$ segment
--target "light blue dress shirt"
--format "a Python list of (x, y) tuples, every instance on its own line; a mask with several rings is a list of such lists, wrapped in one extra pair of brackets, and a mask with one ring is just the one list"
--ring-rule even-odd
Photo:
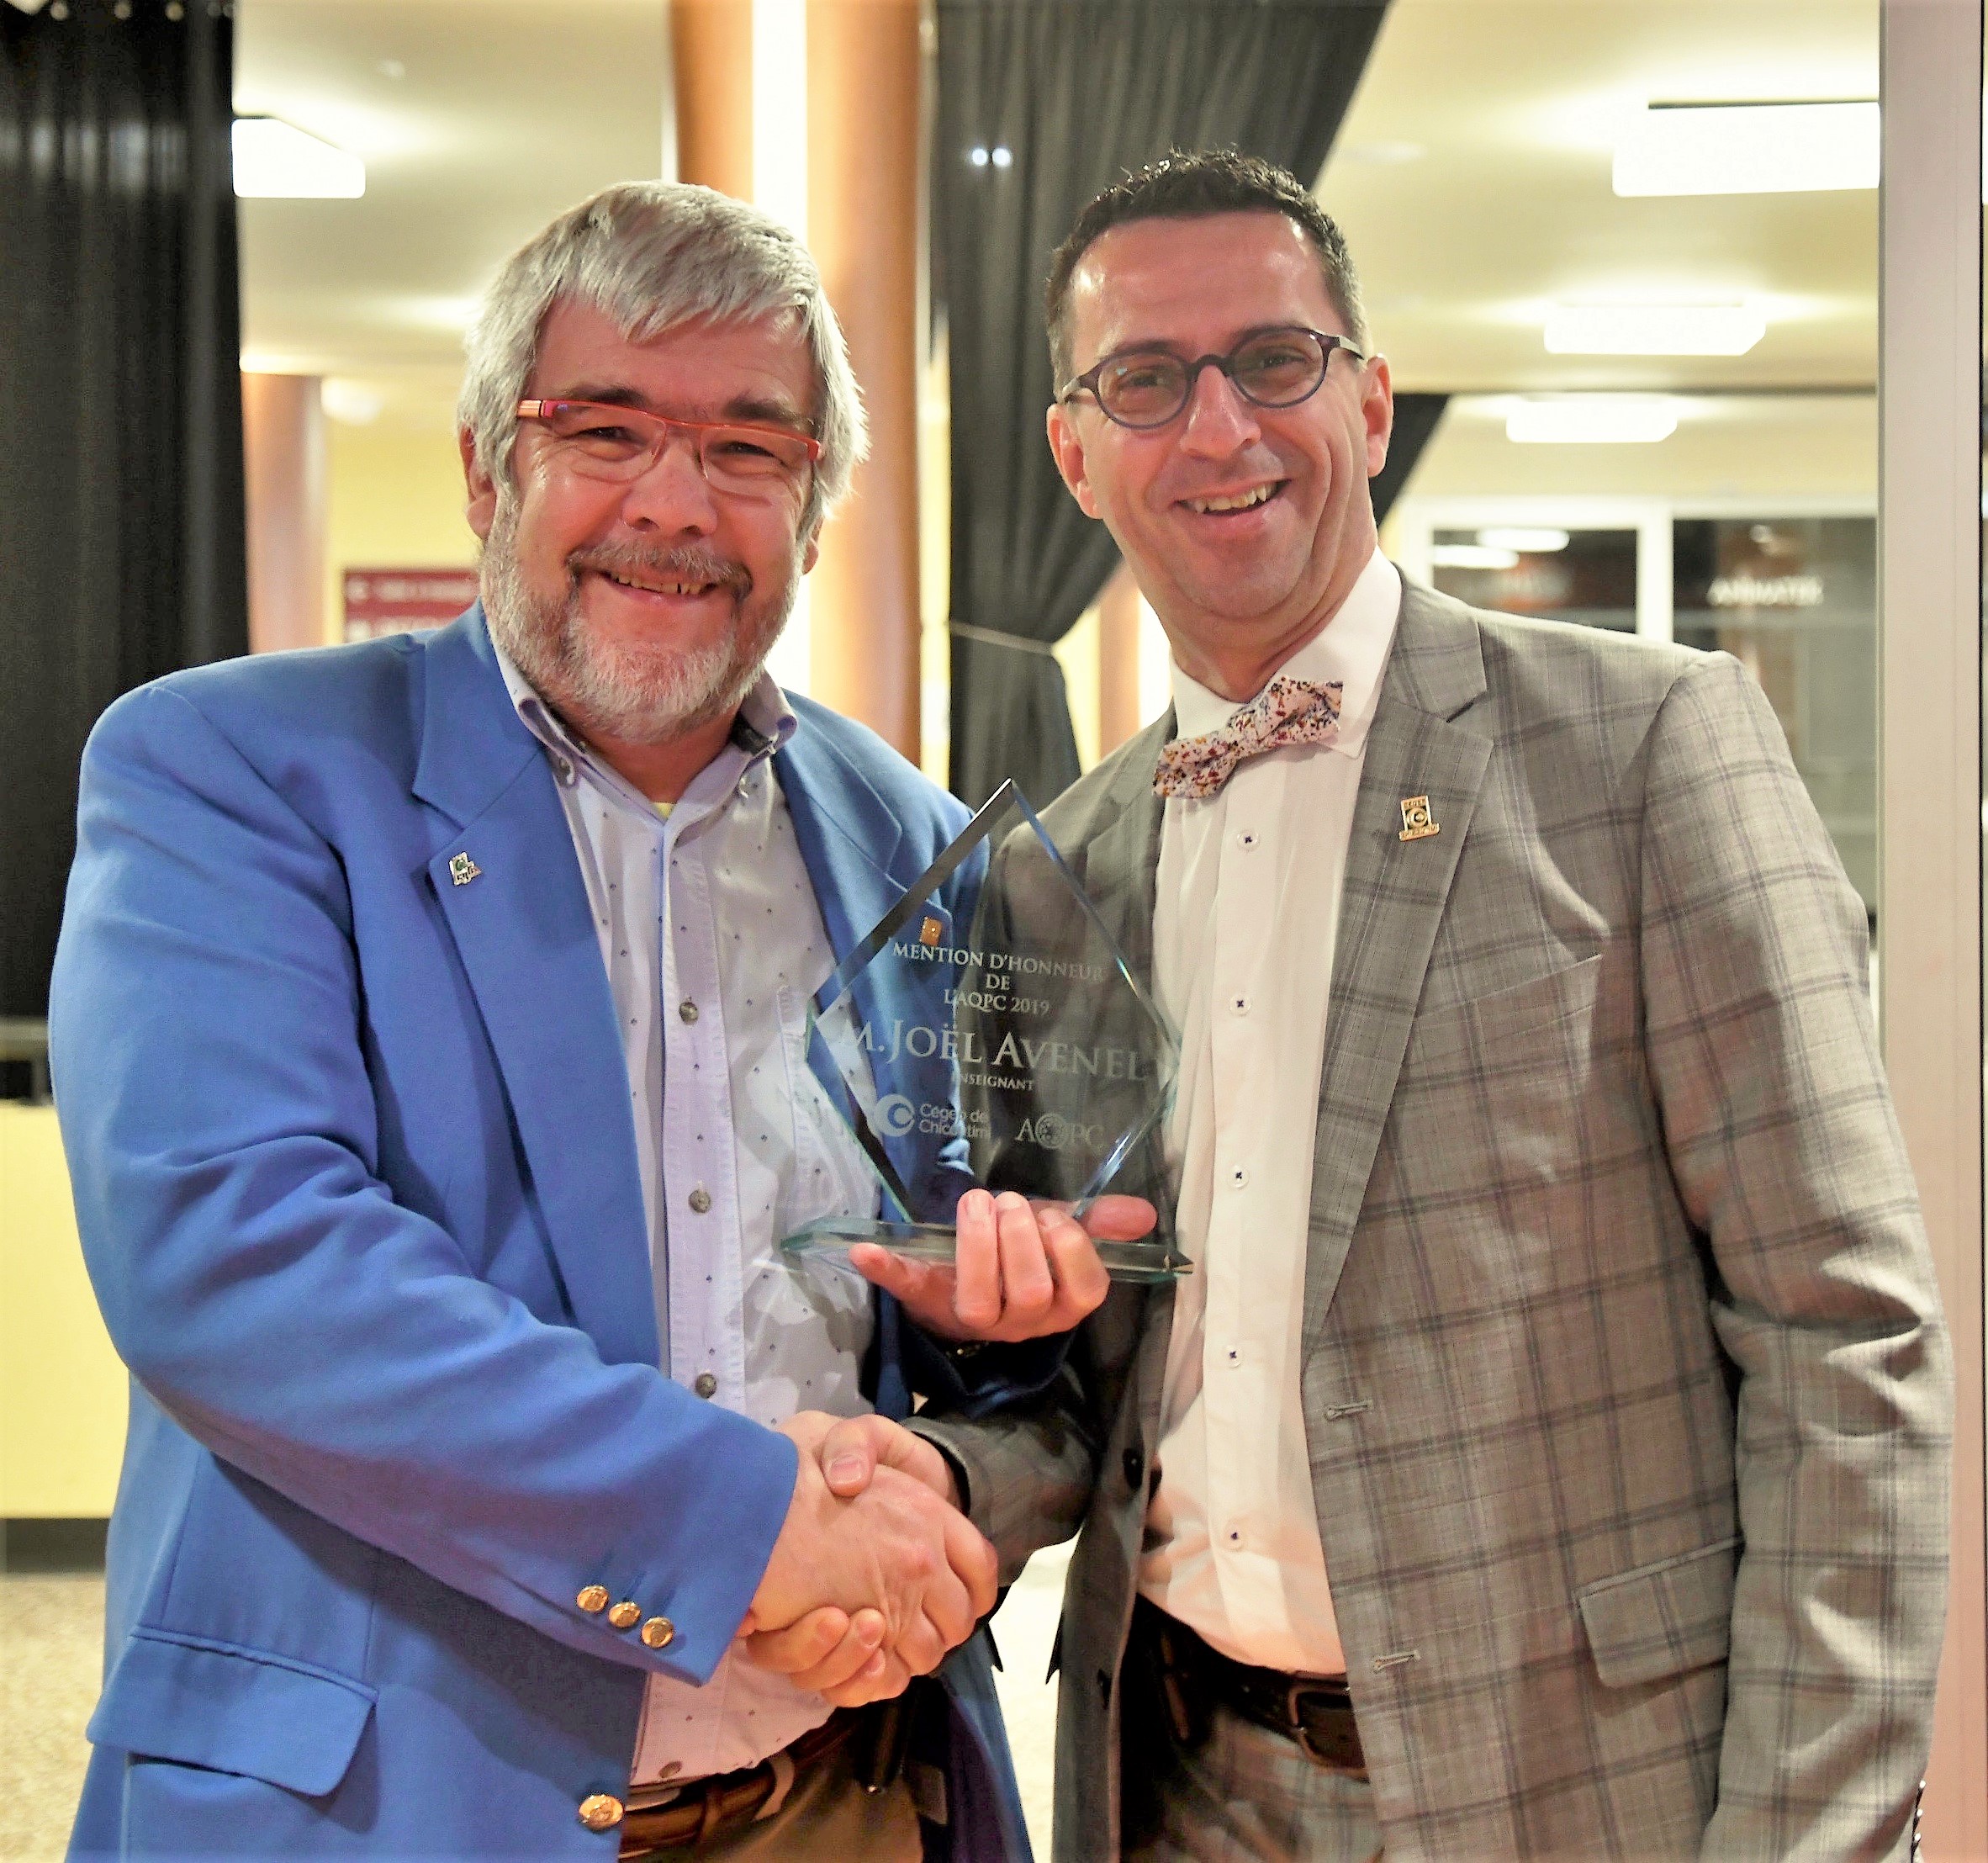
[[(770, 1425), (807, 1409), (847, 1416), (870, 1410), (858, 1381), (874, 1323), (870, 1289), (851, 1276), (795, 1273), (778, 1257), (778, 1241), (816, 1216), (874, 1213), (880, 1201), (875, 1178), (805, 1062), (806, 1003), (835, 964), (771, 759), (798, 724), (769, 676), (748, 694), (730, 740), (672, 807), (652, 803), (569, 732), (500, 648), (499, 661), (520, 717), (546, 749), (574, 841), (623, 1034), (665, 1372), (708, 1400)], [(827, 1718), (825, 1700), (729, 1654), (701, 1689), (659, 1675), (649, 1680), (632, 1781), (639, 1785), (750, 1766)]]

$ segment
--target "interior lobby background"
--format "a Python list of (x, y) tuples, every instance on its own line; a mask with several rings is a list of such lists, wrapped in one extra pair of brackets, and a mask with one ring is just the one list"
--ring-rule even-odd
[[(674, 173), (755, 197), (807, 234), (850, 329), (879, 442), (781, 652), (780, 676), (865, 719), (970, 797), (1007, 770), (1048, 791), (1165, 707), (1164, 638), (1098, 537), (1074, 525), (1039, 436), (1048, 363), (1030, 324), (1045, 246), (1097, 180), (1174, 140), (1239, 139), (1307, 169), (1348, 233), (1406, 409), (1384, 540), (1404, 565), (1473, 601), (1733, 648), (1762, 677), (1873, 914), (1879, 905), (1879, 193), (1871, 182), (1814, 192), (1636, 196), (1610, 185), (1624, 122), (1652, 103), (1877, 96), (1883, 10), (1875, 0), (1353, 0), (1240, 6), (1216, 0), (9, 0), (0, 130), (0, 601), (8, 839), (0, 1161), (0, 1504), (19, 1565), (90, 1543), (61, 1525), (108, 1511), (123, 1432), (123, 1384), (82, 1277), (50, 1109), (38, 1103), (34, 1030), (82, 731), (109, 696), (169, 666), (239, 649), (317, 644), (433, 617), (474, 564), (451, 425), (461, 333), (478, 289), (504, 252), (571, 200), (627, 174)], [(33, 135), (58, 70), (27, 35), (63, 47), (65, 83), (95, 82), (118, 123), (89, 239), (50, 243)], [(1737, 354), (1598, 354), (1552, 345), (1555, 313), (1635, 299), (1753, 313), (1763, 333)], [(363, 194), (227, 200), (230, 115), (304, 129), (364, 165)], [(1282, 60), (1272, 108), (1214, 82), (1208, 49), (1270, 13), (1316, 56)], [(1664, 437), (1516, 438), (1528, 406), (1658, 403)], [(207, 130), (176, 129), (160, 95), (177, 86)], [(119, 468), (84, 470), (79, 444), (91, 436)], [(225, 246), (240, 225), (240, 326)], [(153, 151), (132, 170), (133, 124)]]

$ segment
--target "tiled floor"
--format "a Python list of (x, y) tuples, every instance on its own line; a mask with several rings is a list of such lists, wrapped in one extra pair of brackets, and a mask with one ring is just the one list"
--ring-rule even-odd
[[(0, 1574), (0, 1859), (10, 1863), (43, 1863), (62, 1855), (88, 1751), (82, 1733), (97, 1695), (101, 1663), (103, 1590), (101, 1575), (67, 1573)], [(1049, 1855), (1055, 1685), (1043, 1680), (1058, 1615), (1066, 1554), (1060, 1551), (1039, 1557), (1005, 1601), (994, 1626), (1005, 1666), (998, 1683), (1039, 1859)]]

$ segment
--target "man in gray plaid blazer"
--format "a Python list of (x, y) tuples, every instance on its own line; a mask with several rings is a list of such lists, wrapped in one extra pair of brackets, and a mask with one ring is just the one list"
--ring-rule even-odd
[(1060, 1858), (1904, 1857), (1926, 1753), (1943, 1611), (1951, 1368), (1927, 1247), (1867, 1009), (1864, 920), (1762, 694), (1732, 659), (1477, 611), (1401, 580), (1377, 553), (1366, 480), (1384, 458), (1392, 405), (1337, 231), (1290, 177), (1234, 156), (1187, 156), (1132, 177), (1087, 209), (1052, 276), (1053, 446), (1079, 501), (1109, 525), (1173, 642), (1176, 706), (1045, 812), (1076, 874), (1183, 1034), (1182, 1086), (1163, 1144), (1128, 1174), (1167, 1213), (1194, 1273), (1171, 1288), (1117, 1287), (1076, 1338), (1064, 1386), (1035, 1409), (981, 1422), (926, 1418), (1007, 1569), (1081, 1526), (1061, 1627), (1056, 1851)]

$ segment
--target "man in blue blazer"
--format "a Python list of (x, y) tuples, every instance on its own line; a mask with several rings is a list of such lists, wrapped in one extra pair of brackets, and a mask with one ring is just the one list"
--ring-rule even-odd
[[(916, 1388), (981, 1410), (1028, 1386), (1022, 1356), (951, 1358), (887, 1299), (801, 1282), (776, 1266), (773, 1244), (796, 1219), (875, 1208), (875, 1186), (810, 1088), (798, 1027), (806, 994), (959, 829), (965, 813), (869, 733), (773, 685), (761, 667), (863, 442), (859, 404), (812, 262), (777, 225), (707, 191), (642, 183), (612, 189), (558, 220), (504, 267), (473, 340), (463, 411), (472, 524), (485, 539), (483, 603), (439, 633), (198, 669), (130, 694), (100, 722), (83, 764), (79, 845), (50, 1006), (56, 1083), (86, 1252), (111, 1333), (133, 1372), (130, 1444), (109, 1545), (107, 1674), (72, 1854), (107, 1855), (1015, 1858), (1028, 1850), (977, 1622), (993, 1603), (991, 1552), (956, 1510), (938, 1454), (894, 1426)], [(983, 1328), (1007, 1339), (1066, 1327), (1103, 1293), (1076, 1225), (971, 1192), (960, 1207), (984, 1262), (1000, 1241), (1027, 1267)], [(954, 1649), (922, 1715), (875, 1707)], [(829, 1487), (849, 1444), (882, 1464), (860, 1494)], [(933, 909), (963, 922), (978, 874), (962, 869)]]

